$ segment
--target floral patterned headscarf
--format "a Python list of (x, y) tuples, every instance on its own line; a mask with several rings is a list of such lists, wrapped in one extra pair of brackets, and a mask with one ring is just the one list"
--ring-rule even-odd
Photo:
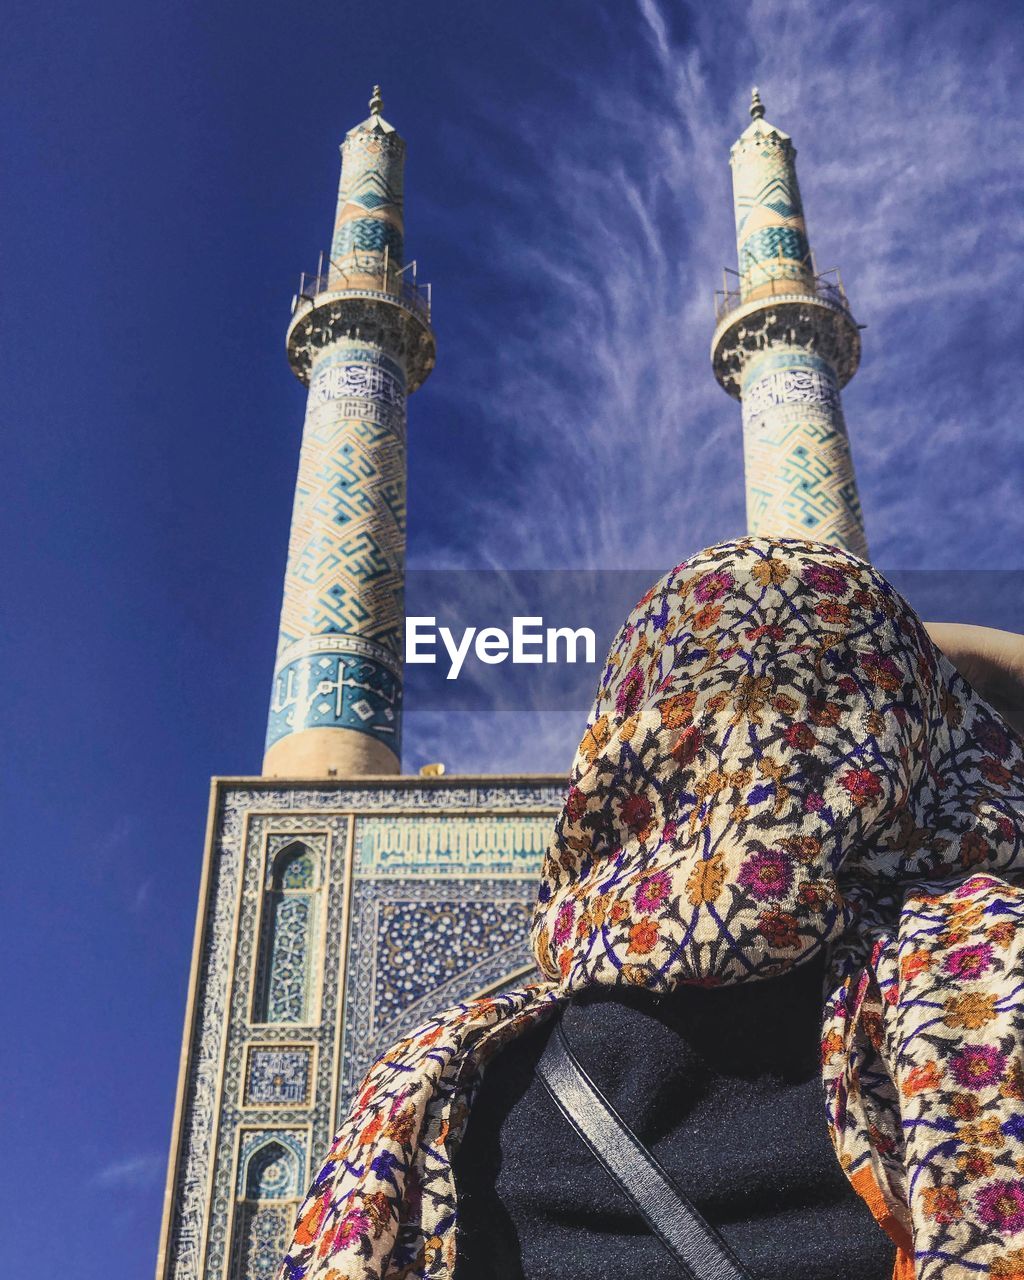
[(847, 1176), (899, 1249), (896, 1275), (910, 1280), (1024, 1279), (1024, 743), (953, 669), (897, 592), (870, 566), (837, 548), (787, 539), (748, 538), (712, 547), (675, 568), (637, 604), (612, 647), (544, 865), (532, 940), (544, 982), (449, 1010), (405, 1038), (375, 1064), (307, 1197), (281, 1274), (284, 1280), (373, 1280), (454, 1275), (457, 1200), (451, 1165), (483, 1066), (502, 1045), (585, 987), (630, 984), (665, 992), (684, 982), (708, 986), (764, 979), (828, 950), (830, 974), (823, 1009), (824, 1101), (836, 1154)]

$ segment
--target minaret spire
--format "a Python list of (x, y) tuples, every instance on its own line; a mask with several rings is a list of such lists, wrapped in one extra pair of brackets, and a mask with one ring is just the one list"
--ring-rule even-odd
[(834, 543), (866, 558), (868, 550), (840, 394), (860, 363), (860, 335), (837, 273), (831, 278), (817, 273), (809, 244), (795, 167), (796, 151), (789, 136), (766, 120), (764, 105), (757, 87), (752, 89), (749, 124), (731, 150), (739, 272), (736, 286), (722, 291), (711, 357), (716, 378), (729, 394), (742, 401), (748, 531), (754, 533), (801, 537)]
[(380, 86), (374, 86), (369, 117), (346, 134), (331, 251), (314, 276), (303, 276), (287, 334), (288, 357), (293, 371), (309, 388), (289, 546), (264, 765), (265, 776), (342, 777), (399, 772), (400, 765), (406, 514), (406, 399), (428, 376), (434, 361), (434, 338), (430, 326), (429, 288), (415, 285), (415, 263), (404, 266), (403, 178), (405, 143), (384, 117)]

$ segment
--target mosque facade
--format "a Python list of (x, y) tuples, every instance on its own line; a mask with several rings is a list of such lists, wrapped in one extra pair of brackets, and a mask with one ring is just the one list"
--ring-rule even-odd
[[(406, 405), (435, 366), (430, 293), (406, 258), (403, 179), (405, 148), (375, 89), (368, 117), (345, 136), (332, 245), (295, 297), (285, 345), (292, 371), (308, 387), (262, 777), (215, 777), (212, 784), (156, 1280), (275, 1280), (301, 1198), (369, 1064), (396, 1039), (439, 1008), (524, 982), (534, 971), (526, 943), (538, 869), (564, 790), (563, 776), (408, 776), (401, 773), (403, 595), (406, 530)], [(742, 405), (749, 530), (810, 537), (867, 553), (839, 392), (856, 370), (861, 343), (840, 283), (816, 272), (808, 245), (790, 138), (767, 123), (756, 91), (751, 123), (732, 152), (739, 260), (737, 284), (723, 293), (711, 355), (716, 378)]]

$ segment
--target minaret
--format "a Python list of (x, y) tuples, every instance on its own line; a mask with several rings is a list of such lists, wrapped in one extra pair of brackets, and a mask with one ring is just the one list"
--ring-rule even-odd
[(406, 466), (406, 396), (427, 378), (435, 358), (427, 289), (420, 293), (403, 262), (402, 179), (404, 144), (383, 116), (377, 89), (367, 119), (345, 138), (338, 209), (330, 254), (300, 286), (286, 340), (291, 367), (309, 389), (297, 483), (263, 777), (213, 779), (156, 1274), (158, 1280), (275, 1280), (293, 1233), (299, 1205), (371, 1063), (433, 1011), (521, 986), (535, 968), (527, 943), (537, 875), (565, 786), (560, 776), (399, 775)]
[(435, 345), (430, 323), (430, 292), (415, 285), (415, 263), (403, 266), (403, 175), (405, 143), (382, 115), (382, 98), (376, 85), (367, 119), (348, 132), (341, 149), (342, 167), (331, 251), (314, 278), (303, 276), (285, 341), (292, 371), (309, 388), (293, 512), (263, 772), (268, 777), (338, 778), (400, 772), (403, 596), (406, 529), (406, 398), (422, 384), (433, 368)]
[(818, 274), (810, 251), (795, 169), (796, 151), (789, 136), (764, 120), (764, 106), (755, 87), (750, 108), (751, 122), (731, 149), (739, 269), (738, 288), (724, 290), (711, 350), (714, 373), (723, 388), (742, 403), (748, 532), (809, 538), (841, 546), (867, 559), (868, 549), (839, 391), (858, 369), (861, 338), (837, 273)]

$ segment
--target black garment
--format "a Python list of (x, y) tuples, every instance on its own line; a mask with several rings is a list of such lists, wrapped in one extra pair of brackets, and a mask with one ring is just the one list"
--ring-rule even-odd
[[(828, 1138), (820, 1073), (821, 963), (817, 961), (772, 981), (712, 989), (685, 987), (663, 997), (638, 989), (594, 990), (574, 999), (562, 1015), (566, 1038), (584, 1068), (627, 1123), (757, 1280), (891, 1280), (895, 1251), (841, 1171)], [(659, 1243), (560, 1113), (534, 1071), (552, 1025), (550, 1020), (504, 1048), (485, 1071), (454, 1166), (460, 1208), (456, 1280), (647, 1280), (679, 1274)]]

